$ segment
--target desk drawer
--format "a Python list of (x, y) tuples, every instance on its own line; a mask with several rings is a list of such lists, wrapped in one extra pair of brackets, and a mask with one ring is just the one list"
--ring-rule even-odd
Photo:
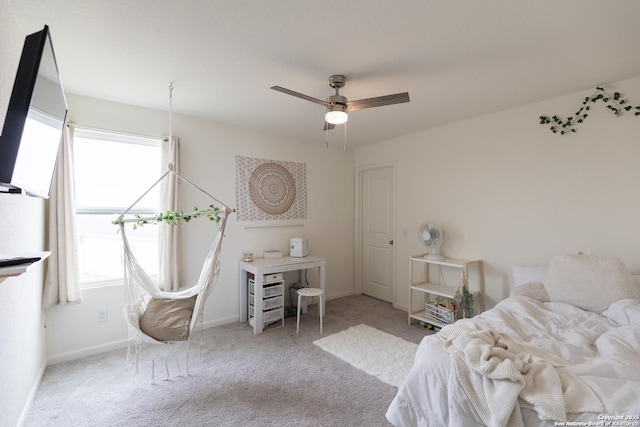
[(263, 277), (263, 284), (269, 284), (279, 282), (283, 280), (283, 273), (274, 273), (270, 274), (265, 274)]
[[(283, 305), (283, 298), (282, 296), (279, 296), (275, 297), (263, 299), (262, 307), (263, 305), (263, 310), (268, 310), (273, 308), (282, 307)], [(250, 295), (250, 305), (255, 306), (255, 297), (254, 295)]]
[[(283, 281), (283, 273), (279, 272), (281, 273), (275, 273), (263, 274), (263, 284), (267, 284), (276, 283), (282, 281)], [(254, 274), (250, 272), (247, 272), (247, 279), (251, 281), (254, 281)]]
[(280, 268), (285, 272), (292, 271), (296, 271), (312, 269), (317, 268), (322, 266), (319, 263), (311, 261), (312, 262), (303, 262), (293, 263)]
[[(283, 295), (284, 291), (284, 285), (281, 283), (275, 285), (263, 286), (263, 297), (266, 298)], [(255, 284), (251, 279), (249, 282), (250, 294), (255, 294)]]

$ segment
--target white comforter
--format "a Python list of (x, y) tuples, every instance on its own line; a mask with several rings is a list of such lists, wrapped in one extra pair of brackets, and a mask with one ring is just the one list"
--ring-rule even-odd
[[(640, 427), (640, 354), (640, 304), (635, 300), (627, 299), (614, 302), (601, 316), (564, 303), (543, 303), (527, 297), (513, 297), (503, 301), (494, 308), (476, 317), (503, 336), (537, 346), (543, 351), (563, 359), (567, 370), (576, 376), (591, 389), (604, 408), (600, 412), (568, 413), (565, 418), (570, 421), (594, 425), (614, 420), (627, 422)], [(443, 347), (443, 339), (436, 334), (424, 338), (416, 354), (414, 366), (387, 411), (387, 419), (396, 426), (480, 426), (485, 425), (460, 384), (450, 354)], [(521, 417), (526, 426), (548, 426), (559, 425), (550, 420), (540, 420), (536, 411), (522, 404)]]

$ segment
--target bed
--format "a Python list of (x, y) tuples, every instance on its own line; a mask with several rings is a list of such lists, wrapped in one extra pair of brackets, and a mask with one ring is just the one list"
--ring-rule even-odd
[(579, 254), (555, 256), (545, 268), (513, 267), (515, 286), (510, 296), (491, 309), (471, 319), (462, 319), (423, 339), (416, 353), (414, 365), (387, 410), (386, 417), (394, 426), (475, 426), (640, 425), (640, 326), (639, 277), (631, 275), (618, 258)]

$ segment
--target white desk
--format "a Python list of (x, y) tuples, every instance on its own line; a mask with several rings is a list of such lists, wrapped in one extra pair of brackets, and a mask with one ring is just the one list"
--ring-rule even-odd
[[(255, 259), (251, 262), (240, 261), (239, 265), (240, 271), (240, 302), (241, 322), (248, 322), (248, 309), (247, 305), (248, 297), (248, 286), (247, 273), (253, 273), (255, 282), (255, 297), (256, 301), (261, 301), (263, 297), (263, 276), (267, 274), (294, 271), (299, 271), (314, 268), (319, 268), (319, 284), (321, 289), (325, 292), (325, 284), (326, 278), (325, 265), (326, 263), (324, 258), (313, 256), (299, 257), (287, 257), (271, 259), (259, 258)], [(255, 335), (262, 333), (263, 318), (262, 307), (259, 303), (254, 306), (255, 321), (253, 326)]]

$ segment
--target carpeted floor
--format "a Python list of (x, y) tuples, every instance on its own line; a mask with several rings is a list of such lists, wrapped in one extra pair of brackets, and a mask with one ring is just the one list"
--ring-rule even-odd
[(417, 344), (429, 332), (417, 324), (408, 325), (406, 312), (394, 309), (391, 304), (361, 295), (327, 301), (324, 322), (324, 333), (320, 336), (316, 304), (302, 317), (299, 336), (295, 332), (295, 317), (286, 318), (284, 327), (268, 329), (262, 334), (254, 336), (248, 324), (235, 323), (205, 330), (202, 356), (190, 358), (190, 375), (186, 375), (183, 362), (181, 375), (177, 375), (175, 359), (170, 360), (171, 379), (164, 382), (164, 364), (156, 361), (156, 380), (151, 382), (151, 362), (147, 353), (140, 357), (140, 374), (134, 375), (134, 362), (126, 360), (126, 348), (48, 367), (27, 421), (27, 426), (262, 426), (389, 426), (384, 414), (397, 389), (313, 345), (313, 341), (360, 324), (365, 324)]

